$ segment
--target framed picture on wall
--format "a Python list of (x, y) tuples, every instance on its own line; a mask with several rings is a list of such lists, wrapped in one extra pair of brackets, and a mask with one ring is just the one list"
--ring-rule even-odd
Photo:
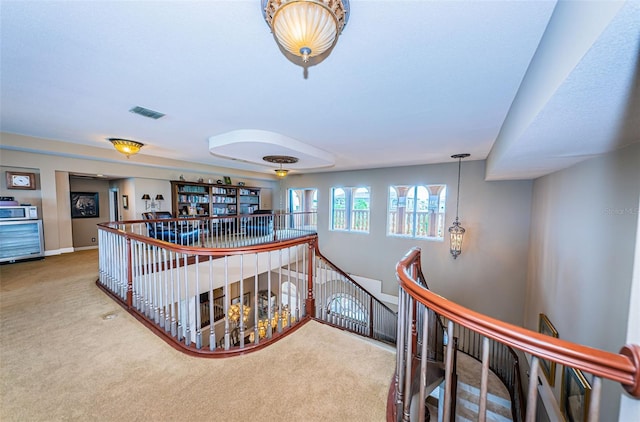
[(10, 171), (6, 171), (6, 181), (8, 189), (18, 189), (35, 190), (36, 186), (35, 173), (16, 172)]
[(96, 192), (71, 192), (71, 218), (95, 218), (99, 217), (99, 194)]
[(122, 198), (123, 209), (128, 209), (129, 205), (128, 199), (128, 195), (123, 195)]
[[(558, 332), (545, 314), (541, 313), (539, 315), (539, 322), (538, 331), (542, 334), (550, 336), (556, 338), (559, 336)], [(540, 366), (545, 376), (548, 381), (550, 386), (554, 386), (555, 380), (556, 367), (556, 363), (552, 361), (540, 358)]]
[(224, 176), (224, 184), (229, 185), (233, 184), (232, 183), (231, 178), (228, 176)]
[(565, 366), (563, 370), (561, 393), (561, 408), (567, 422), (587, 422), (588, 411), (591, 387), (581, 371), (570, 367)]
[[(247, 292), (243, 295), (243, 306), (250, 306), (250, 294), (251, 293)], [(240, 297), (238, 296), (239, 297), (232, 298), (231, 303), (232, 304), (239, 304), (240, 302)]]

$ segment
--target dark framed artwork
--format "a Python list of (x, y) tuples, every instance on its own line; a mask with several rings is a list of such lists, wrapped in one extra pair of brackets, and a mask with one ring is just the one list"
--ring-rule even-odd
[(570, 367), (565, 366), (563, 370), (561, 393), (561, 408), (567, 422), (586, 422), (588, 417), (588, 411), (591, 387), (581, 371)]
[(123, 195), (122, 197), (122, 201), (123, 207), (124, 209), (128, 209), (129, 205), (128, 199), (128, 195)]
[[(243, 306), (250, 306), (250, 294), (251, 293), (247, 292), (243, 295)], [(232, 298), (231, 303), (232, 304), (239, 304), (240, 302), (240, 297), (238, 296), (239, 297)]]
[(227, 185), (231, 185), (232, 183), (231, 178), (228, 176), (224, 176), (224, 183)]
[[(556, 338), (560, 337), (559, 336), (558, 332), (545, 314), (541, 313), (539, 315), (538, 333), (539, 332), (542, 334)], [(555, 382), (556, 364), (554, 361), (552, 361), (540, 358), (540, 366), (545, 376), (548, 381), (550, 386), (554, 386)]]
[(96, 192), (71, 192), (71, 218), (95, 218), (99, 217), (99, 194)]

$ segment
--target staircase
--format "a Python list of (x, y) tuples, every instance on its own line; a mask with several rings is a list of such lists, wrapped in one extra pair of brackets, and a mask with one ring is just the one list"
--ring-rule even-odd
[[(458, 356), (457, 371), (458, 377), (455, 421), (464, 422), (478, 421), (479, 401), (480, 391), (479, 386), (480, 382), (481, 366), (480, 362), (460, 352)], [(512, 421), (511, 404), (508, 392), (496, 375), (490, 372), (489, 376), (486, 421), (499, 422), (505, 422)], [(442, 419), (442, 407), (438, 405), (443, 401), (444, 393), (444, 382), (432, 391), (427, 400), (427, 407), (430, 413), (430, 422), (436, 422)]]

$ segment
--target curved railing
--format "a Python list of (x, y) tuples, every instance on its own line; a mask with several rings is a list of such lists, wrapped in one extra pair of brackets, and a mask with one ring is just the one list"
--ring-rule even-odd
[[(629, 394), (640, 399), (640, 345), (625, 345), (618, 354), (605, 351), (569, 342), (497, 320), (463, 307), (429, 291), (417, 282), (420, 265), (420, 248), (414, 248), (406, 254), (396, 267), (399, 284), (399, 308), (398, 353), (407, 357), (399, 356), (388, 415), (393, 420), (424, 420), (426, 411), (423, 406), (417, 406), (417, 419), (411, 407), (411, 395), (405, 393), (411, 385), (413, 373), (410, 369), (409, 353), (401, 351), (400, 344), (411, 344), (416, 332), (424, 336), (424, 342), (429, 341), (426, 337), (427, 330), (417, 330), (411, 323), (416, 320), (416, 314), (422, 313), (426, 327), (430, 310), (447, 320), (447, 335), (449, 339), (454, 338), (454, 326), (458, 325), (482, 336), (482, 347), (483, 365), (479, 407), (480, 419), (485, 420), (489, 355), (491, 351), (489, 344), (494, 341), (518, 350), (530, 357), (531, 363), (525, 420), (534, 421), (536, 416), (538, 376), (544, 377), (540, 369), (540, 358), (593, 375), (590, 398), (585, 414), (590, 422), (599, 420), (600, 398), (603, 378), (620, 383)], [(445, 359), (444, 420), (448, 420), (453, 416), (449, 414), (451, 396), (451, 366), (453, 343), (449, 340)], [(422, 360), (419, 375), (427, 373), (428, 360)], [(423, 388), (417, 398), (418, 403), (424, 403), (426, 398)]]
[(315, 252), (316, 264), (314, 280), (315, 318), (326, 322), (330, 324), (386, 343), (395, 344), (397, 324), (397, 313), (371, 294), (350, 276), (339, 268), (323, 255), (316, 244)]
[[(99, 277), (97, 284), (144, 324), (158, 334), (174, 347), (194, 355), (227, 356), (258, 348), (294, 330), (309, 317), (308, 306), (313, 310), (313, 299), (306, 296), (311, 278), (303, 270), (298, 277), (290, 276), (300, 261), (312, 261), (317, 234), (301, 234), (297, 238), (233, 248), (212, 248), (199, 245), (181, 245), (151, 238), (143, 234), (147, 221), (107, 223), (99, 225)], [(281, 288), (285, 279), (289, 283), (287, 291)]]
[[(217, 357), (237, 354), (262, 347), (294, 330), (311, 317), (359, 334), (391, 342), (395, 340), (396, 314), (318, 253), (316, 232), (309, 224), (309, 212), (264, 216), (232, 218), (172, 218), (99, 224), (99, 278), (96, 283), (138, 319), (175, 347), (191, 354)], [(353, 304), (362, 304), (363, 315), (359, 315)], [(340, 298), (343, 306), (335, 308), (335, 298)], [(273, 218), (267, 227), (264, 223), (266, 218)]]

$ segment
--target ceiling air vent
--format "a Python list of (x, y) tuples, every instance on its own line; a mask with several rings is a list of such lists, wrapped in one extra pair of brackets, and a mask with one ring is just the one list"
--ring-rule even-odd
[(137, 106), (129, 110), (130, 112), (154, 119), (158, 119), (164, 116), (165, 116), (165, 114), (149, 109), (143, 107)]

